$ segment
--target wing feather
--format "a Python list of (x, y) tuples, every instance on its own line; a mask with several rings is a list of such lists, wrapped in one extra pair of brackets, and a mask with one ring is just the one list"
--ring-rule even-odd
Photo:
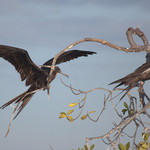
[(145, 63), (139, 67), (132, 73), (131, 73), (124, 77), (109, 84), (112, 84), (119, 83), (115, 88), (124, 84), (125, 85), (130, 85), (135, 84), (140, 81), (144, 81), (150, 79), (150, 62), (146, 62), (148, 63)]
[[(69, 61), (75, 59), (79, 57), (86, 56), (94, 54), (96, 54), (96, 52), (89, 51), (77, 50), (73, 50), (65, 52), (61, 55), (60, 55), (56, 61), (56, 64), (58, 64)], [(49, 60), (42, 65), (50, 65), (48, 66), (52, 65), (53, 59), (55, 58), (53, 58)]]
[(35, 65), (28, 54), (28, 52), (26, 50), (14, 47), (2, 45), (0, 45), (0, 57), (1, 57), (11, 63), (19, 73), (22, 81), (26, 79), (26, 84), (27, 86), (33, 83), (33, 82), (37, 82), (41, 79), (38, 78), (42, 76), (42, 75), (46, 75), (46, 72), (45, 72), (40, 68), (36, 65)]

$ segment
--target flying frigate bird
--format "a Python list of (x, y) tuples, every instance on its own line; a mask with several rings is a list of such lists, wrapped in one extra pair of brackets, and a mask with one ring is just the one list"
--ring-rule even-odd
[[(21, 104), (15, 117), (14, 116), (14, 120), (22, 110), (27, 104), (35, 93), (40, 90), (45, 90), (45, 89), (49, 90), (49, 85), (55, 78), (58, 72), (68, 77), (68, 75), (64, 74), (60, 69), (58, 66), (54, 66), (54, 70), (53, 70), (52, 74), (50, 74), (51, 68), (46, 66), (51, 66), (54, 58), (52, 58), (44, 63), (41, 67), (41, 68), (36, 65), (31, 59), (27, 51), (26, 50), (14, 47), (2, 45), (0, 45), (0, 57), (1, 57), (11, 63), (19, 73), (22, 81), (26, 80), (25, 81), (25, 85), (27, 86), (31, 85), (30, 86), (27, 91), (24, 92), (18, 96), (9, 101), (2, 106), (0, 108), (3, 109), (14, 102), (18, 105), (21, 103)], [(57, 65), (61, 63), (69, 61), (82, 56), (86, 56), (94, 54), (96, 54), (96, 52), (91, 51), (75, 50), (72, 50), (65, 52), (58, 57), (55, 64)]]
[(139, 67), (132, 73), (131, 73), (126, 76), (111, 83), (110, 84), (120, 83), (114, 88), (120, 87), (118, 86), (124, 85), (128, 87), (124, 89), (127, 91), (126, 92), (122, 97), (121, 99), (125, 96), (127, 92), (131, 90), (133, 88), (137, 86), (140, 81), (144, 82), (145, 81), (150, 79), (150, 63), (149, 61), (145, 63)]

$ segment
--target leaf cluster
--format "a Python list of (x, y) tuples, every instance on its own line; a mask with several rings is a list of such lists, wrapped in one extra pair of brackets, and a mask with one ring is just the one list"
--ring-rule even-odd
[(120, 143), (118, 145), (119, 150), (129, 150), (130, 146), (130, 142), (129, 141), (126, 145), (125, 143), (125, 147), (122, 143)]
[(148, 150), (150, 147), (149, 136), (150, 138), (150, 133), (142, 133), (143, 142), (142, 140), (137, 146), (137, 150)]
[(124, 103), (124, 107), (126, 108), (122, 109), (123, 116), (124, 114), (125, 116), (126, 112), (127, 112), (130, 117), (134, 112), (134, 109), (128, 106), (128, 105), (125, 101)]
[[(95, 145), (93, 145), (95, 144), (91, 145), (90, 149), (88, 149), (87, 145), (84, 145), (84, 148), (79, 148), (76, 150), (92, 150), (94, 149)], [(74, 150), (73, 148), (72, 150)]]
[[(73, 122), (75, 120), (75, 117), (74, 119), (71, 115), (74, 111), (74, 109), (70, 109), (69, 111), (65, 112), (60, 112), (60, 114), (59, 119), (66, 118), (67, 118), (68, 121)], [(78, 102), (70, 103), (68, 106), (72, 108), (73, 107), (79, 106), (79, 108), (83, 108), (84, 107), (85, 99), (86, 101), (86, 96), (84, 96), (84, 98), (80, 101), (82, 102)], [(81, 120), (82, 120), (86, 119), (89, 115), (95, 112), (93, 109), (92, 111), (91, 111), (86, 114), (82, 116), (81, 116)], [(76, 116), (76, 119), (82, 114), (81, 113), (82, 113), (82, 109), (80, 113), (81, 114), (79, 114), (77, 118)]]

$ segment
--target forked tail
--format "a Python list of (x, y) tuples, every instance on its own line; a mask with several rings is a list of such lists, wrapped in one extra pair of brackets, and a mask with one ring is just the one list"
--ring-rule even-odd
[[(14, 112), (16, 112), (17, 108), (18, 108), (18, 112), (17, 113), (15, 117), (12, 119), (15, 119), (26, 105), (30, 100), (34, 94), (35, 93), (31, 93), (27, 91), (24, 92), (11, 100), (6, 103), (0, 107), (0, 109), (3, 109), (11, 104), (15, 102), (17, 104), (15, 108), (14, 107)], [(19, 106), (19, 104), (21, 103), (22, 101), (22, 103), (19, 108), (17, 107)]]

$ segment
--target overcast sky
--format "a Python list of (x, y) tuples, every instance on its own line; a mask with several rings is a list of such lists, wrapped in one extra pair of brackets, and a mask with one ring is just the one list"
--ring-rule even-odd
[[(51, 85), (50, 98), (48, 101), (47, 92), (40, 91), (34, 95), (30, 102), (13, 123), (8, 137), (4, 138), (13, 109), (10, 107), (0, 111), (0, 118), (1, 122), (0, 131), (0, 149), (5, 150), (49, 150), (49, 143), (56, 150), (68, 150), (80, 148), (85, 144), (85, 137), (90, 137), (102, 135), (108, 131), (113, 127), (112, 122), (117, 122), (115, 113), (112, 113), (112, 105), (108, 103), (106, 111), (102, 118), (96, 124), (89, 120), (81, 121), (80, 119), (72, 123), (69, 122), (65, 119), (59, 119), (60, 112), (69, 110), (68, 104), (80, 100), (84, 96), (76, 96), (72, 94), (70, 90), (61, 84), (60, 77), (68, 84), (78, 89), (87, 90), (97, 87), (102, 87), (111, 89), (115, 86), (108, 86), (109, 83), (130, 73), (145, 62), (145, 52), (139, 53), (128, 53), (120, 52), (106, 46), (103, 46), (97, 43), (92, 43), (88, 42), (76, 46), (72, 49), (79, 49), (95, 51), (97, 55), (90, 56), (87, 58), (82, 58), (60, 65), (62, 71), (69, 75), (69, 80), (59, 74)], [(126, 37), (126, 30), (130, 27), (136, 28), (139, 24), (141, 30), (145, 33), (148, 39), (150, 39), (150, 13), (149, 8), (150, 4), (149, 0), (124, 1), (116, 0), (112, 1), (90, 0), (78, 0), (74, 1), (68, 0), (4, 0), (0, 2), (0, 44), (13, 46), (25, 49), (27, 50), (31, 58), (37, 65), (41, 65), (60, 51), (74, 42), (87, 37), (103, 39), (118, 45), (125, 47), (130, 47)], [(1, 91), (0, 98), (0, 106), (26, 90), (24, 83), (20, 81), (20, 77), (12, 65), (0, 58), (0, 87)], [(97, 110), (93, 117), (96, 118), (101, 110), (103, 105), (104, 92), (100, 91), (89, 95), (87, 105), (83, 113), (85, 114), (88, 110)], [(89, 143), (91, 144), (95, 143), (96, 149), (105, 149), (106, 145), (101, 141), (102, 140)], [(135, 37), (137, 42), (141, 44), (143, 43)]]

